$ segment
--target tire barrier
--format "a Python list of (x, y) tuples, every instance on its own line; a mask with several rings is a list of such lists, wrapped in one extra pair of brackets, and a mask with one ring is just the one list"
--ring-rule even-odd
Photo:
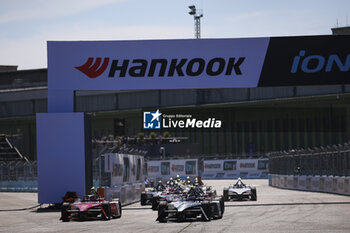
[(269, 174), (269, 185), (273, 187), (283, 188), (296, 190), (309, 191), (331, 193), (345, 195), (350, 195), (350, 190), (349, 185), (350, 181), (350, 177), (323, 176), (305, 176), (283, 175), (279, 175)]

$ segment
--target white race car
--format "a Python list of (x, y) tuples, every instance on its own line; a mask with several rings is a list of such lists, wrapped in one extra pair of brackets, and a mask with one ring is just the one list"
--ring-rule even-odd
[(247, 200), (256, 201), (257, 199), (257, 192), (255, 187), (248, 186), (244, 184), (240, 178), (238, 178), (237, 183), (233, 185), (228, 187), (224, 187), (223, 193), (223, 197), (224, 201), (237, 200)]

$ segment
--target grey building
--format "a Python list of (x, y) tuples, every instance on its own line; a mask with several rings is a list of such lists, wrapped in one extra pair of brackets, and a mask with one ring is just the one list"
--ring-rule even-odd
[(348, 26), (344, 27), (340, 27), (330, 29), (332, 30), (332, 34), (335, 35), (350, 35), (350, 27)]

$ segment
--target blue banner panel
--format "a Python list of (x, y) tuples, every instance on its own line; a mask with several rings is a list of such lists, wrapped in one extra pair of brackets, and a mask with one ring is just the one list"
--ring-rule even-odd
[(85, 167), (86, 163), (85, 158), (84, 113), (44, 113), (36, 115), (37, 135), (37, 150), (38, 172), (38, 203), (61, 203), (63, 197), (67, 191), (72, 191), (76, 192), (80, 198), (86, 191), (86, 182)]

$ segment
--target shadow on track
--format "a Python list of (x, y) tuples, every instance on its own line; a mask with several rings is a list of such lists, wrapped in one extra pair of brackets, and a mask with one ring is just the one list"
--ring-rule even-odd
[(315, 202), (293, 203), (275, 203), (257, 204), (248, 204), (230, 205), (225, 202), (225, 207), (250, 207), (267, 206), (288, 206), (305, 205), (343, 205), (345, 204), (350, 205), (350, 202)]
[(126, 207), (121, 209), (124, 211), (125, 210), (151, 210), (151, 207)]
[(15, 211), (21, 211), (30, 210), (38, 207), (42, 205), (39, 204), (31, 207), (26, 208), (12, 209), (1, 209), (0, 212), (4, 212)]

